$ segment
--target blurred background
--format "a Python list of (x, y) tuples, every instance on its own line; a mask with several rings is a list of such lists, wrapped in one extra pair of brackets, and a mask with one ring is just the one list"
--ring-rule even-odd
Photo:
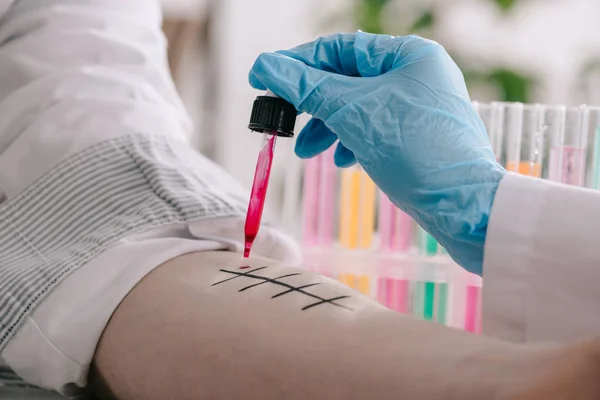
[[(165, 13), (165, 31), (170, 41), (169, 58), (178, 89), (196, 125), (193, 141), (199, 150), (225, 168), (247, 187), (251, 185), (260, 138), (246, 129), (253, 100), (259, 94), (247, 84), (247, 74), (258, 53), (292, 47), (324, 34), (361, 29), (368, 32), (398, 35), (413, 33), (433, 39), (443, 44), (464, 72), (473, 100), (487, 101), (495, 100), (550, 103), (555, 104), (600, 104), (600, 30), (596, 24), (600, 9), (600, 1), (596, 0), (162, 0)], [(293, 141), (279, 140), (267, 208), (278, 216), (284, 207), (298, 207), (289, 197), (297, 197), (299, 193), (289, 193), (289, 179), (299, 179), (300, 162), (291, 156)]]

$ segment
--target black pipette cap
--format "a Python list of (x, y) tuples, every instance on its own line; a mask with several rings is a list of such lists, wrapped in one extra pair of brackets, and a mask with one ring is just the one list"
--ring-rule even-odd
[(250, 118), (249, 129), (256, 132), (270, 134), (277, 133), (277, 136), (290, 138), (294, 138), (294, 131), (297, 115), (297, 111), (294, 106), (281, 98), (267, 95), (268, 96), (258, 96), (254, 102), (252, 113)]

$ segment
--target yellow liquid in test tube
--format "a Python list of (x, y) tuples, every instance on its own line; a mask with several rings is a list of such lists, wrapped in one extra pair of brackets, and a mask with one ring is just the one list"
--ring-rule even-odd
[(358, 276), (353, 274), (342, 274), (338, 276), (338, 281), (350, 287), (350, 288), (358, 290), (361, 294), (370, 295), (370, 277), (365, 275)]
[(353, 289), (355, 289), (357, 285), (357, 276), (353, 274), (342, 274), (338, 276), (338, 281), (344, 284)]
[(541, 165), (538, 163), (533, 163), (522, 161), (517, 164), (516, 162), (507, 162), (506, 169), (509, 171), (518, 173), (524, 175), (540, 178), (541, 176)]
[(359, 276), (358, 279), (356, 288), (359, 292), (363, 294), (368, 295), (370, 294), (370, 277), (368, 276)]
[(366, 249), (372, 246), (375, 217), (376, 186), (364, 171), (358, 168), (351, 168), (343, 171), (341, 181), (340, 230), (340, 241), (342, 246), (351, 249)]

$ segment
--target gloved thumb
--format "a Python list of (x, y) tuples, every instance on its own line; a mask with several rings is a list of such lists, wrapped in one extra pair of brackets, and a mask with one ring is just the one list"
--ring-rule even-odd
[(249, 79), (252, 86), (259, 89), (267, 88), (277, 95), (295, 106), (298, 111), (307, 113), (319, 119), (324, 121), (337, 110), (345, 105), (343, 93), (348, 87), (356, 87), (356, 81), (352, 86), (348, 81), (354, 78), (328, 72), (311, 67), (300, 61), (278, 53), (263, 53), (257, 59), (251, 70)]

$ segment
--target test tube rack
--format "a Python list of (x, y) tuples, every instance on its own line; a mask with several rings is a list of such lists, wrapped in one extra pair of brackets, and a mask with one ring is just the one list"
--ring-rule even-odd
[[(381, 192), (359, 166), (341, 170), (333, 165), (333, 148), (318, 156), (303, 162), (301, 178), (290, 178), (288, 182), (302, 182), (300, 190), (285, 190), (302, 197), (285, 201), (302, 203), (302, 230), (301, 239), (306, 263), (311, 268), (331, 277), (377, 300), (384, 305), (401, 313), (474, 332), (481, 332), (482, 279), (467, 273), (455, 264), (435, 239), (420, 227)], [(600, 108), (582, 105), (573, 107), (500, 102), (485, 103), (473, 102), (473, 106), (488, 134), (497, 160), (509, 171), (578, 186), (600, 189)]]

